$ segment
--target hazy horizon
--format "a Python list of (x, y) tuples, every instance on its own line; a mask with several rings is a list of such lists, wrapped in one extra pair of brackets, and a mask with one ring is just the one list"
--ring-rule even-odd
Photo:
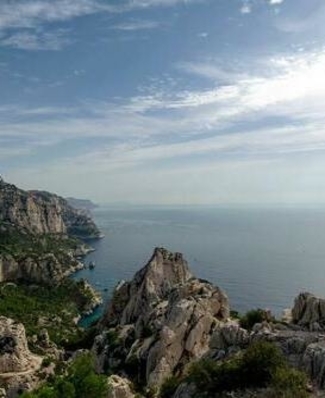
[(256, 206), (323, 206), (325, 202), (325, 111), (325, 4), (323, 0), (20, 0), (13, 2), (5, 0), (0, 5), (0, 173), (5, 180), (24, 189), (47, 190), (66, 197), (87, 198), (100, 203), (144, 205)]

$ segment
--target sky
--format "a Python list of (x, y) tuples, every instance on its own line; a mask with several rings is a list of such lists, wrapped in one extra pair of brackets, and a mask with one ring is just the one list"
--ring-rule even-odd
[(182, 205), (285, 204), (325, 204), (325, 0), (0, 0), (0, 173), (6, 180), (26, 189), (40, 189), (55, 192), (61, 195), (88, 198), (101, 203)]

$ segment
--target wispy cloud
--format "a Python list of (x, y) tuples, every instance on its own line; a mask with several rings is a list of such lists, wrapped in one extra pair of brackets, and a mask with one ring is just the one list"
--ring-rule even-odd
[[(56, 23), (63, 23), (79, 17), (100, 13), (119, 14), (130, 12), (134, 10), (160, 6), (163, 7), (173, 6), (179, 4), (188, 4), (202, 1), (200, 0), (126, 0), (122, 1), (118, 4), (109, 4), (105, 1), (101, 0), (20, 0), (13, 2), (5, 0), (0, 3), (0, 37), (2, 37), (0, 44), (26, 50), (57, 50), (70, 43), (71, 39), (58, 31), (44, 31), (44, 27), (51, 28), (51, 24)], [(120, 30), (131, 31), (143, 29), (150, 29), (157, 28), (159, 24), (154, 21), (127, 21), (113, 27)]]
[(64, 21), (77, 17), (94, 13), (100, 11), (101, 7), (100, 4), (92, 0), (79, 0), (78, 2), (69, 0), (56, 0), (52, 1), (44, 0), (36, 0), (22, 1), (18, 0), (17, 2), (11, 2), (5, 1), (0, 4), (0, 29), (25, 28), (34, 28), (34, 27), (44, 23)]
[[(18, 106), (0, 110), (0, 139), (7, 136), (23, 139), (25, 149), (36, 150), (38, 146), (52, 146), (72, 139), (99, 138), (110, 140), (108, 145), (103, 144), (79, 159), (73, 158), (67, 161), (78, 164), (84, 162), (86, 166), (113, 169), (133, 167), (138, 164), (147, 164), (167, 158), (176, 159), (192, 156), (211, 155), (222, 157), (237, 154), (237, 158), (244, 157), (255, 158), (276, 157), (285, 154), (325, 151), (325, 135), (323, 127), (325, 120), (323, 105), (325, 101), (325, 82), (322, 78), (325, 67), (325, 50), (312, 53), (277, 57), (265, 60), (265, 64), (271, 69), (267, 76), (259, 74), (244, 77), (239, 75), (231, 84), (217, 85), (209, 90), (168, 92), (168, 91), (133, 97), (116, 103), (97, 102), (81, 104), (69, 109), (43, 108), (22, 108)], [(281, 117), (281, 123), (270, 124), (270, 119), (275, 121)], [(269, 127), (264, 126), (267, 119)]]
[(235, 81), (248, 77), (247, 73), (233, 69), (230, 67), (226, 69), (218, 64), (218, 62), (208, 61), (206, 62), (187, 62), (179, 63), (176, 67), (184, 72), (191, 74), (195, 74), (199, 76), (204, 77), (211, 80), (227, 83)]
[(278, 5), (284, 2), (284, 0), (269, 0), (269, 4), (274, 5)]
[(162, 6), (166, 7), (181, 4), (188, 4), (198, 2), (202, 2), (202, 0), (134, 0), (122, 1), (118, 4), (113, 5), (101, 0), (33, 0), (24, 1), (20, 0), (13, 2), (6, 0), (0, 3), (0, 29), (23, 28), (32, 28), (41, 24), (46, 23), (65, 21), (82, 16), (103, 12), (114, 13), (119, 13), (128, 12), (136, 9)]
[[(292, 32), (296, 33), (303, 32), (310, 30), (316, 29), (317, 35), (321, 37), (325, 32), (324, 27), (325, 10), (325, 6), (324, 2), (318, 2), (302, 2), (298, 8), (293, 12), (289, 14), (280, 14), (276, 22), (276, 27), (280, 30), (286, 32)], [(312, 7), (309, 6), (312, 4)]]
[(0, 45), (6, 46), (19, 49), (26, 50), (60, 50), (67, 45), (72, 43), (72, 39), (68, 37), (66, 30), (56, 30), (48, 32), (38, 31), (37, 32), (24, 30), (25, 31), (19, 31), (4, 37), (5, 38), (0, 39)]
[(110, 28), (117, 30), (129, 32), (141, 30), (148, 30), (155, 29), (161, 26), (160, 22), (155, 21), (145, 20), (130, 20), (132, 21), (128, 21), (115, 25), (114, 25)]
[(274, 6), (279, 6), (285, 1), (283, 0), (241, 0), (242, 3), (240, 8), (240, 12), (243, 14), (249, 14), (253, 12), (254, 8), (260, 4), (266, 3), (267, 5)]
[(241, 6), (240, 11), (243, 14), (250, 14), (252, 11), (252, 5), (250, 3), (246, 2)]

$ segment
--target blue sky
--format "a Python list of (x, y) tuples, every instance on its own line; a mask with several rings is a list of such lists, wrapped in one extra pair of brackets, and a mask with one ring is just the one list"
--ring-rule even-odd
[(99, 202), (171, 204), (296, 204), (325, 203), (325, 4), (322, 0), (44, 0), (0, 0), (0, 173), (8, 180), (24, 188), (46, 189), (67, 196), (87, 197)]

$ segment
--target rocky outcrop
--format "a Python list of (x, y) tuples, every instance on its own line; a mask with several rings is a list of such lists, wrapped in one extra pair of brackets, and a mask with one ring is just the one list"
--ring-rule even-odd
[(51, 284), (59, 282), (65, 277), (76, 271), (81, 269), (84, 267), (82, 263), (76, 260), (74, 256), (67, 254), (61, 257), (57, 257), (52, 253), (46, 253), (38, 257), (32, 256), (27, 256), (16, 260), (12, 255), (8, 254), (0, 255), (0, 282), (17, 281), (33, 282), (39, 284)]
[(317, 385), (320, 389), (325, 389), (325, 340), (319, 342), (308, 345), (304, 353), (303, 358), (303, 366), (312, 379), (316, 381)]
[(113, 375), (108, 378), (108, 393), (107, 398), (136, 398), (135, 394), (132, 392), (131, 385), (130, 381), (117, 375)]
[(32, 356), (28, 348), (25, 332), (25, 329), (23, 325), (5, 317), (0, 317), (0, 374), (18, 372), (24, 372), (28, 370), (32, 361)]
[[(314, 331), (310, 331), (292, 324), (269, 324), (265, 322), (261, 324), (256, 324), (251, 331), (241, 328), (237, 321), (230, 321), (219, 325), (215, 330), (210, 340), (210, 349), (204, 357), (216, 360), (225, 359), (246, 348), (250, 345), (261, 340), (271, 342), (278, 346), (286, 358), (290, 365), (306, 372), (314, 383), (319, 389), (325, 389), (325, 334)], [(295, 301), (295, 306), (301, 298), (300, 296)], [(185, 384), (184, 391), (188, 391), (188, 386)], [(184, 396), (179, 394), (180, 397)]]
[(229, 315), (229, 306), (227, 296), (218, 288), (206, 281), (193, 277), (189, 270), (187, 263), (180, 253), (173, 253), (161, 248), (157, 248), (147, 265), (136, 274), (131, 282), (121, 283), (116, 289), (102, 322), (102, 333), (96, 339), (93, 350), (97, 357), (97, 364), (100, 370), (107, 368), (125, 368), (127, 373), (148, 385), (157, 387), (171, 374), (182, 371), (189, 361), (201, 357), (209, 348), (210, 337), (220, 321), (226, 320)]
[(37, 373), (41, 367), (42, 357), (32, 354), (29, 350), (26, 338), (24, 326), (8, 318), (0, 316), (0, 385), (5, 387), (7, 389), (2, 391), (6, 397), (14, 397), (18, 396), (18, 392), (29, 389), (37, 383), (38, 379)]
[(292, 322), (300, 326), (305, 327), (312, 331), (318, 331), (325, 330), (325, 299), (319, 298), (309, 293), (305, 292), (300, 294), (294, 301), (294, 306), (292, 310)]
[(0, 223), (2, 230), (13, 226), (17, 229), (32, 234), (70, 234), (78, 237), (91, 238), (99, 237), (100, 233), (96, 226), (89, 216), (82, 211), (71, 207), (65, 199), (54, 194), (41, 191), (24, 191), (11, 184), (5, 183), (0, 177)]
[(79, 307), (82, 308), (82, 315), (85, 316), (89, 315), (99, 306), (103, 303), (103, 300), (101, 294), (94, 289), (86, 280), (82, 279), (78, 281), (80, 291), (82, 294), (83, 302), (79, 303)]
[(10, 184), (5, 183), (0, 177), (0, 282), (7, 281), (25, 281), (35, 283), (56, 283), (68, 275), (84, 267), (79, 259), (92, 249), (88, 246), (77, 238), (87, 239), (100, 237), (100, 233), (93, 221), (85, 212), (72, 208), (65, 199), (47, 192), (33, 191), (24, 191)]

